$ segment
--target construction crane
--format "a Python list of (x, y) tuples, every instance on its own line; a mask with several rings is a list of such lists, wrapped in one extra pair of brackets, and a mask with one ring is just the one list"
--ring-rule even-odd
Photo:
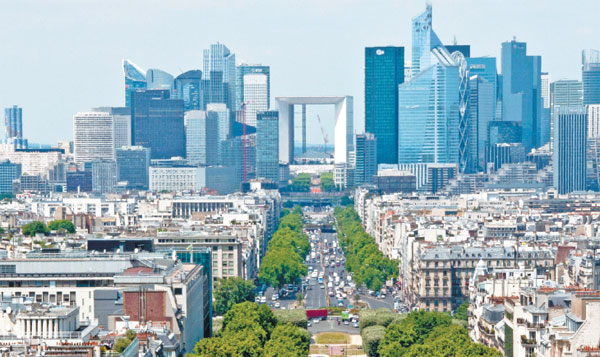
[(324, 130), (321, 120), (319, 115), (317, 113), (317, 117), (321, 132), (323, 137), (324, 144), (324, 148), (325, 150), (328, 143), (328, 137)]

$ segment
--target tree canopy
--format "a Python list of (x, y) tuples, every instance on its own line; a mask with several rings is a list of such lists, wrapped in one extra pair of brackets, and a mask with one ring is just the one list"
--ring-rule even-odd
[(30, 236), (34, 236), (39, 233), (42, 233), (46, 235), (49, 233), (49, 230), (45, 223), (38, 221), (33, 221), (33, 222), (26, 224), (22, 226), (22, 234)]
[(238, 277), (229, 277), (231, 278), (219, 279), (216, 284), (213, 291), (215, 312), (219, 315), (223, 315), (229, 311), (235, 304), (241, 303), (247, 301), (253, 301), (255, 296), (254, 292), (255, 286), (251, 281), (248, 281)]
[(67, 220), (53, 220), (55, 221), (51, 221), (48, 225), (48, 229), (51, 230), (56, 231), (63, 230), (68, 233), (75, 233), (75, 227), (74, 225), (71, 221)]

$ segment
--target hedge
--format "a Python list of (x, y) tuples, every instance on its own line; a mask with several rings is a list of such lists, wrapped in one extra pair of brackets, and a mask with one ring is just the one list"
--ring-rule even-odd
[(403, 314), (399, 314), (395, 313), (389, 309), (385, 308), (380, 308), (376, 310), (368, 309), (359, 311), (359, 320), (360, 332), (365, 328), (376, 325), (386, 327), (393, 322), (397, 322), (403, 319), (407, 315)]
[(286, 310), (274, 310), (274, 314), (277, 319), (278, 324), (290, 323), (298, 327), (306, 329), (307, 327), (307, 319), (306, 310), (302, 309), (290, 309)]
[(384, 336), (385, 330), (384, 326), (376, 326), (378, 325), (366, 327), (361, 333), (361, 335), (363, 342), (363, 348), (365, 352), (370, 357), (377, 357), (379, 356), (377, 352), (380, 343)]

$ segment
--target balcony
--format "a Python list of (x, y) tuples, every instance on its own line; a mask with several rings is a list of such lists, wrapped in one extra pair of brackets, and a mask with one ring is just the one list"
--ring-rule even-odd
[(537, 346), (537, 342), (536, 339), (532, 339), (528, 338), (524, 335), (521, 335), (521, 342), (522, 346), (527, 347), (535, 347)]
[(545, 324), (543, 323), (532, 323), (527, 321), (526, 324), (527, 328), (532, 329), (541, 329), (545, 328)]

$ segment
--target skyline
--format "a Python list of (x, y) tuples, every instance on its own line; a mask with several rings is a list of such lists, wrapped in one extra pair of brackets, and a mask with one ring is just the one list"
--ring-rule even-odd
[[(323, 4), (313, 0), (292, 5), (268, 1), (235, 1), (226, 5), (213, 1), (198, 3), (186, 1), (171, 3), (132, 1), (118, 5), (118, 11), (98, 1), (51, 0), (43, 3), (36, 1), (5, 1), (0, 19), (0, 40), (5, 50), (0, 78), (0, 106), (5, 107), (17, 105), (23, 108), (23, 135), (32, 142), (54, 143), (58, 140), (72, 139), (72, 117), (78, 112), (87, 111), (96, 106), (123, 106), (123, 78), (121, 60), (126, 57), (144, 69), (159, 68), (175, 76), (188, 70), (202, 69), (202, 50), (217, 42), (227, 45), (236, 56), (238, 63), (258, 63), (271, 66), (271, 100), (276, 96), (354, 95), (355, 132), (364, 131), (364, 47), (392, 45), (405, 47), (405, 58), (410, 58), (410, 20), (424, 10), (425, 1), (410, 1), (405, 4), (333, 0)], [(498, 58), (498, 73), (501, 65), (500, 56), (501, 42), (516, 39), (527, 43), (529, 54), (542, 56), (542, 71), (550, 73), (553, 81), (560, 79), (581, 79), (581, 49), (600, 48), (600, 39), (594, 37), (593, 15), (600, 9), (600, 4), (591, 0), (579, 2), (566, 8), (552, 8), (558, 1), (486, 1), (459, 0), (451, 2), (433, 1), (433, 14), (436, 31), (444, 44), (452, 44), (455, 35), (458, 44), (471, 44), (472, 56), (493, 56)], [(332, 122), (324, 127), (332, 138), (333, 121), (329, 111), (308, 108), (309, 124), (316, 123), (315, 112)], [(308, 143), (321, 143), (318, 125), (308, 125)], [(512, 8), (520, 9), (508, 23), (501, 24)], [(229, 13), (235, 23), (224, 27), (220, 21)], [(142, 8), (146, 16), (136, 16)], [(271, 36), (267, 42), (260, 37)], [(238, 11), (247, 15), (234, 16)], [(478, 27), (486, 31), (472, 31)], [(540, 12), (534, 16), (533, 8)], [(296, 29), (303, 24), (302, 32)]]

